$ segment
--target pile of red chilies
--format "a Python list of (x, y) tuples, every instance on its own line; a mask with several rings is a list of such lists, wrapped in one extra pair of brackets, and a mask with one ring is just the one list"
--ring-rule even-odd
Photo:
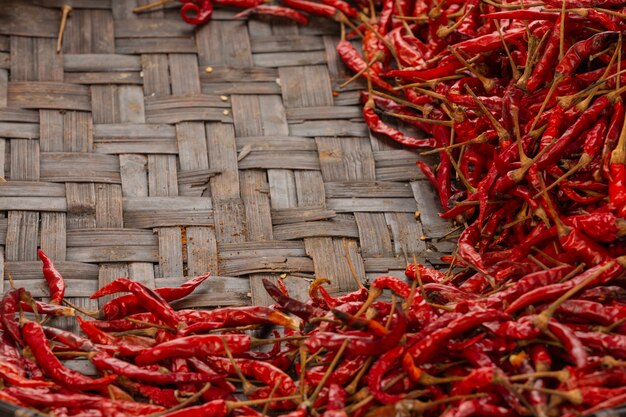
[[(367, 79), (363, 115), (371, 131), (410, 147), (429, 148), (440, 156), (437, 168), (417, 163), (439, 193), (444, 217), (462, 225), (457, 251), (444, 259), (451, 265), (446, 273), (414, 263), (407, 268), (408, 283), (394, 277), (380, 277), (354, 293), (333, 297), (324, 289), (325, 279), (313, 281), (308, 303), (292, 298), (281, 283), (263, 282), (276, 304), (270, 307), (231, 307), (207, 311), (174, 309), (170, 303), (188, 295), (209, 276), (194, 277), (180, 287), (153, 290), (122, 277), (101, 288), (92, 298), (125, 292), (78, 321), (84, 337), (46, 325), (45, 315), (75, 315), (76, 309), (62, 305), (66, 285), (50, 260), (40, 251), (51, 302), (35, 302), (23, 288), (9, 289), (0, 303), (2, 334), (0, 349), (1, 400), (58, 416), (325, 416), (576, 416), (626, 404), (626, 241), (626, 128), (622, 95), (626, 89), (626, 60), (622, 59), (626, 0), (555, 0), (498, 4), (490, 0), (385, 0), (380, 4), (359, 4), (358, 9), (340, 0), (281, 0), (281, 6), (254, 3), (242, 14), (276, 14), (305, 23), (306, 13), (331, 17), (353, 28), (346, 37), (362, 37), (362, 53), (344, 38), (336, 48), (348, 67)], [(67, 358), (88, 360), (100, 375), (88, 377), (64, 366)], [(417, 139), (387, 124), (393, 118), (421, 129), (427, 137)], [(254, 329), (274, 335), (259, 339), (249, 336)]]

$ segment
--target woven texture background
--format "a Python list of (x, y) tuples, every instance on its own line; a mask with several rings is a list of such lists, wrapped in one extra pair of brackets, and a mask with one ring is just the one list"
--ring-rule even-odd
[[(134, 15), (132, 9), (146, 0), (44, 0), (40, 1), (0, 1), (0, 156), (0, 171), (8, 182), (0, 184), (0, 276), (11, 277), (40, 297), (46, 294), (36, 253), (39, 246), (53, 258), (69, 283), (68, 298), (93, 310), (99, 303), (86, 298), (101, 285), (123, 275), (156, 286), (174, 285), (210, 269), (214, 275), (184, 306), (268, 304), (260, 279), (287, 273), (287, 283), (296, 294), (304, 294), (311, 277), (328, 277), (335, 292), (355, 289), (354, 274), (364, 281), (381, 274), (401, 275), (406, 264), (414, 259), (434, 262), (452, 247), (446, 239), (451, 227), (437, 217), (438, 204), (433, 190), (416, 167), (417, 152), (369, 135), (361, 117), (357, 91), (365, 86), (360, 80), (341, 90), (337, 86), (349, 77), (334, 50), (340, 28), (333, 22), (313, 19), (307, 28), (279, 20), (233, 21), (234, 10), (217, 9), (210, 24), (197, 29), (180, 21), (176, 3), (153, 13)], [(74, 6), (66, 28), (62, 54), (55, 53), (62, 4)]]

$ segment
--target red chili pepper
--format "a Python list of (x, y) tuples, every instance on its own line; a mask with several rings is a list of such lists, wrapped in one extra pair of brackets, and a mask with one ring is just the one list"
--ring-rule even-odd
[(17, 387), (28, 387), (32, 388), (43, 387), (53, 387), (57, 385), (54, 382), (29, 379), (24, 376), (20, 374), (20, 369), (15, 366), (8, 363), (0, 362), (0, 378), (5, 382)]
[(558, 74), (565, 75), (571, 75), (588, 57), (601, 51), (611, 42), (617, 39), (618, 32), (601, 32), (578, 42), (571, 46), (557, 65), (555, 70)]
[[(239, 359), (235, 358), (234, 362), (239, 368), (244, 375), (253, 377), (272, 388), (276, 386), (276, 392), (282, 395), (292, 395), (296, 389), (295, 383), (290, 376), (274, 366), (266, 362), (244, 359)], [(217, 357), (210, 357), (210, 361), (211, 367), (221, 372), (232, 374), (236, 374), (235, 365), (229, 359)]]
[(440, 416), (443, 417), (460, 417), (476, 415), (487, 417), (509, 417), (514, 414), (511, 409), (496, 405), (497, 404), (490, 404), (483, 400), (463, 400), (457, 405), (453, 406)]
[(508, 319), (508, 315), (500, 311), (492, 309), (487, 310), (472, 312), (449, 323), (447, 327), (438, 330), (434, 332), (428, 337), (420, 340), (409, 347), (403, 355), (402, 365), (412, 379), (414, 377), (413, 370), (416, 365), (418, 366), (430, 360), (442, 347), (448, 340), (478, 326), (483, 323), (489, 321), (500, 321)]
[(242, 11), (234, 16), (235, 19), (241, 18), (245, 18), (253, 14), (276, 16), (277, 17), (283, 17), (294, 21), (302, 25), (308, 25), (308, 17), (305, 15), (293, 9), (275, 5), (268, 5), (262, 4), (255, 7)]
[(137, 336), (119, 336), (119, 337), (108, 334), (94, 326), (92, 321), (87, 321), (77, 317), (80, 328), (91, 341), (102, 345), (106, 345), (106, 349), (113, 351), (123, 356), (136, 356), (148, 348), (153, 346), (155, 342), (153, 339), (144, 338)]
[[(241, 307), (227, 307), (217, 308), (213, 310), (181, 310), (177, 312), (181, 320), (190, 325), (206, 323), (221, 323), (225, 327), (229, 327), (246, 326), (254, 324), (273, 324), (290, 328), (295, 330), (299, 329), (299, 323), (297, 319), (288, 316), (273, 308), (261, 306), (243, 306)], [(315, 314), (320, 314), (316, 309)]]
[(66, 288), (65, 282), (62, 276), (58, 271), (53, 263), (47, 255), (40, 249), (38, 249), (38, 257), (43, 263), (43, 274), (50, 291), (50, 303), (60, 305), (63, 300)]
[(140, 283), (126, 278), (119, 278), (104, 286), (90, 297), (92, 299), (101, 297), (106, 294), (110, 294), (120, 292), (131, 292), (142, 305), (167, 325), (173, 328), (178, 328), (179, 320), (173, 309), (162, 296)]
[(117, 375), (110, 375), (97, 379), (92, 379), (83, 375), (64, 366), (56, 357), (48, 345), (45, 336), (43, 329), (38, 323), (28, 321), (22, 327), (22, 333), (25, 342), (30, 349), (37, 362), (45, 374), (64, 387), (70, 387), (76, 389), (88, 390), (107, 385), (116, 379)]
[(363, 109), (363, 114), (365, 122), (370, 129), (372, 131), (390, 138), (399, 143), (408, 147), (435, 147), (436, 143), (434, 139), (430, 138), (416, 138), (408, 136), (384, 123), (376, 113), (375, 108), (374, 100), (370, 98), (366, 103)]
[(399, 394), (389, 394), (383, 391), (382, 383), (385, 373), (387, 373), (397, 360), (402, 356), (405, 351), (404, 346), (396, 346), (382, 354), (373, 365), (369, 372), (368, 383), (368, 387), (371, 395), (378, 401), (384, 404), (390, 404), (395, 403), (403, 399), (405, 395)]
[(602, 96), (595, 101), (588, 109), (584, 111), (576, 121), (556, 140), (536, 163), (538, 169), (545, 169), (554, 164), (561, 156), (564, 150), (586, 130), (590, 128), (598, 119), (601, 112), (610, 104), (607, 96)]
[(359, 336), (355, 336), (347, 334), (339, 334), (332, 332), (325, 332), (319, 331), (309, 337), (304, 341), (309, 351), (314, 352), (323, 347), (330, 350), (337, 350), (347, 341), (345, 352), (354, 355), (375, 356), (380, 355), (398, 343), (403, 336), (406, 329), (406, 318), (403, 310), (399, 309), (393, 319), (391, 329), (386, 335), (381, 337)]
[(159, 344), (156, 346), (145, 350), (138, 356), (134, 359), (136, 364), (142, 366), (148, 365), (165, 359), (174, 357), (179, 358), (185, 358), (198, 356), (201, 357), (209, 355), (222, 355), (226, 354), (224, 342), (235, 356), (239, 353), (248, 351), (252, 344), (252, 340), (250, 336), (246, 335), (195, 335), (186, 337), (178, 338)]
[(321, 317), (325, 315), (325, 311), (304, 303), (300, 301), (284, 295), (272, 282), (266, 279), (262, 280), (265, 289), (272, 298), (287, 311), (305, 320), (308, 320), (313, 317)]
[(519, 9), (521, 10), (506, 10), (502, 11), (483, 14), (481, 17), (488, 19), (504, 19), (527, 20), (533, 21), (538, 20), (547, 20), (554, 21), (558, 20), (560, 15), (554, 12), (544, 12), (529, 10)]
[(66, 407), (80, 410), (93, 409), (100, 410), (107, 413), (103, 415), (146, 415), (163, 412), (165, 409), (160, 406), (131, 401), (115, 401), (100, 397), (95, 395), (81, 394), (50, 393), (35, 389), (17, 388), (5, 388), (5, 392), (17, 398), (26, 404), (36, 407)]
[(280, 0), (284, 5), (291, 8), (299, 10), (316, 15), (334, 18), (337, 14), (337, 10), (335, 7), (324, 4), (316, 3), (306, 0)]
[[(572, 288), (588, 279), (599, 271), (604, 270), (603, 273), (587, 285), (589, 287), (596, 285), (603, 285), (607, 283), (612, 279), (620, 275), (623, 269), (617, 262), (611, 261), (601, 264), (587, 270), (566, 282), (553, 284), (535, 289), (525, 293), (513, 302), (504, 312), (511, 313), (519, 310), (529, 305), (551, 300), (555, 299), (564, 294)], [(610, 269), (605, 270), (606, 266)]]
[(23, 288), (16, 289), (11, 287), (4, 295), (0, 303), (0, 318), (3, 330), (11, 337), (14, 342), (21, 346), (24, 346), (24, 342), (15, 315), (18, 311), (20, 300), (24, 291)]
[(359, 12), (349, 4), (342, 0), (320, 0), (324, 4), (330, 6), (340, 11), (345, 15), (351, 18), (356, 19)]
[(212, 15), (213, 11), (213, 5), (211, 0), (182, 0), (184, 3), (180, 10), (181, 18), (187, 23), (196, 25), (200, 25), (208, 22)]
[(375, 72), (372, 68), (367, 69), (367, 64), (353, 45), (349, 41), (343, 40), (336, 45), (336, 50), (339, 55), (348, 68), (357, 73), (363, 72), (363, 76), (370, 79), (373, 84), (383, 89), (383, 90), (392, 91), (393, 87), (381, 78), (379, 74)]
[(562, 21), (566, 15), (562, 15), (555, 23), (552, 29), (551, 34), (547, 42), (542, 56), (535, 66), (530, 76), (526, 82), (526, 87), (530, 92), (534, 92), (539, 87), (544, 84), (550, 71), (558, 58), (561, 27), (566, 23)]
[(57, 341), (66, 345), (72, 349), (77, 351), (88, 352), (96, 351), (97, 347), (89, 340), (82, 337), (71, 332), (60, 329), (55, 327), (43, 326), (44, 334), (52, 341)]
[(252, 8), (263, 4), (267, 2), (267, 0), (212, 0), (212, 2), (219, 5), (232, 6), (240, 8)]
[(201, 416), (226, 417), (229, 413), (229, 408), (225, 400), (214, 400), (204, 404), (196, 406), (184, 408), (184, 409), (164, 414), (162, 417), (196, 417)]
[(582, 342), (571, 329), (553, 319), (548, 322), (548, 330), (564, 345), (565, 349), (572, 358), (577, 367), (582, 368), (586, 367), (588, 362), (588, 357)]
[(418, 279), (418, 275), (423, 283), (434, 282), (439, 283), (446, 279), (446, 275), (445, 273), (435, 269), (426, 267), (420, 264), (414, 264), (412, 263), (407, 266), (404, 273), (409, 279), (414, 280)]
[[(103, 315), (108, 320), (113, 320), (125, 317), (132, 314), (146, 311), (146, 308), (136, 295), (132, 294), (122, 296), (118, 297), (106, 303), (102, 308)], [(203, 282), (210, 277), (210, 272), (203, 275), (195, 277), (190, 279), (179, 287), (169, 287), (157, 288), (153, 291), (161, 296), (166, 302), (176, 301), (189, 295)], [(119, 288), (110, 284), (103, 287), (91, 296), (91, 298), (98, 298), (105, 295), (118, 292)]]
[(119, 359), (110, 356), (102, 351), (89, 356), (90, 361), (101, 371), (106, 371), (116, 373), (114, 374), (125, 376), (134, 380), (159, 385), (189, 383), (201, 383), (210, 382), (225, 377), (221, 375), (210, 375), (203, 373), (182, 372), (165, 374), (155, 371), (148, 370)]

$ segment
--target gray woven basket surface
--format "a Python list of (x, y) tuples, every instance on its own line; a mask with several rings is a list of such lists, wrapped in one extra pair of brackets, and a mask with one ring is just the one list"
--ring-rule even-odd
[[(383, 274), (401, 275), (408, 261), (437, 262), (441, 254), (451, 251), (450, 225), (438, 217), (437, 197), (415, 164), (419, 153), (370, 136), (361, 116), (358, 92), (366, 86), (360, 80), (341, 90), (338, 86), (350, 76), (333, 49), (339, 39), (338, 23), (316, 18), (305, 28), (279, 19), (233, 20), (236, 10), (217, 9), (210, 23), (198, 29), (180, 21), (177, 2), (155, 12), (137, 15), (131, 9), (149, 2), (141, 0), (42, 0), (34, 1), (3, 1), (0, 10), (0, 155), (0, 170), (7, 182), (0, 184), (0, 277), (0, 292), (8, 287), (7, 275), (39, 297), (47, 295), (36, 251), (39, 246), (54, 260), (68, 282), (67, 299), (88, 309), (98, 309), (98, 301), (87, 299), (99, 286), (124, 275), (152, 286), (171, 286), (209, 270), (214, 274), (196, 294), (178, 305), (200, 307), (270, 303), (260, 279), (287, 274), (287, 284), (295, 294), (303, 297), (312, 278), (325, 277), (332, 280), (331, 293), (355, 289), (355, 276), (364, 281)], [(65, 31), (61, 53), (55, 53), (62, 4), (73, 6)], [(72, 327), (72, 321), (56, 320), (57, 326)]]

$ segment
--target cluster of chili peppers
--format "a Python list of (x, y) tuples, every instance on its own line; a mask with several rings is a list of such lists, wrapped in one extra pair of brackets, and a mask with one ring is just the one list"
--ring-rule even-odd
[[(542, 2), (477, 0), (386, 0), (349, 4), (339, 0), (282, 0), (280, 5), (232, 3), (228, 5), (251, 7), (242, 13), (280, 15), (305, 23), (305, 13), (330, 17), (351, 27), (336, 48), (348, 67), (367, 80), (363, 116), (373, 133), (440, 156), (437, 167), (417, 163), (438, 192), (445, 217), (463, 226), (456, 251), (443, 259), (451, 265), (447, 272), (412, 263), (405, 272), (407, 280), (385, 275), (349, 294), (333, 296), (325, 290), (326, 279), (313, 281), (307, 302), (291, 297), (282, 281), (263, 283), (276, 304), (269, 307), (231, 307), (212, 310), (175, 310), (171, 303), (188, 295), (210, 276), (194, 277), (180, 287), (153, 290), (122, 277), (101, 288), (93, 297), (124, 293), (78, 321), (84, 337), (49, 326), (40, 317), (78, 314), (74, 308), (62, 306), (65, 284), (51, 261), (40, 251), (51, 302), (35, 302), (23, 288), (10, 288), (0, 302), (0, 400), (59, 416), (280, 416), (374, 417), (414, 415), (454, 417), (579, 416), (626, 404), (626, 290), (624, 286), (626, 255), (626, 125), (623, 100), (626, 73), (622, 38), (626, 20), (626, 0), (546, 0)], [(65, 366), (64, 359), (88, 360), (99, 375), (85, 376)], [(426, 137), (416, 137), (388, 124), (392, 118), (421, 129)], [(361, 52), (348, 38), (362, 38)]]

